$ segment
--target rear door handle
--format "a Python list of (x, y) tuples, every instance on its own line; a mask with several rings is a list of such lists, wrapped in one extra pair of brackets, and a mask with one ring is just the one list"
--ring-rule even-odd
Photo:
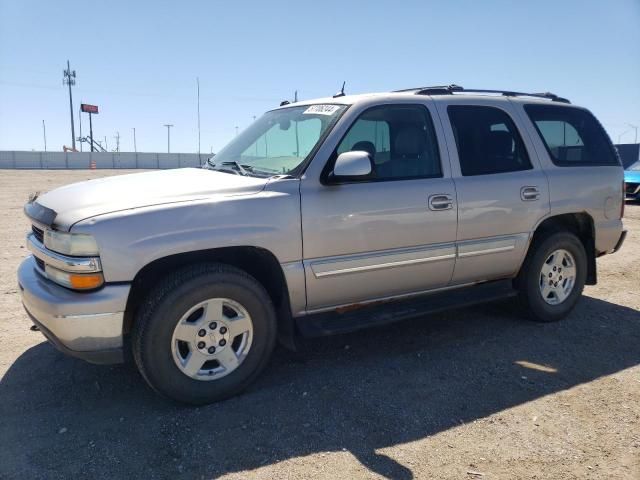
[(523, 186), (520, 192), (522, 201), (534, 201), (540, 199), (540, 192), (537, 186)]
[(428, 204), (429, 209), (435, 211), (453, 209), (453, 200), (451, 196), (447, 194), (436, 194), (429, 196)]

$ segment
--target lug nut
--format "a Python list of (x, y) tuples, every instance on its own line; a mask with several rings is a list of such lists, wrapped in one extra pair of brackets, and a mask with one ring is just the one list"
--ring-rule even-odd
[(223, 327), (220, 328), (220, 332), (221, 334), (225, 334), (226, 333), (228, 329), (227, 328), (223, 326)]
[(209, 328), (212, 330), (215, 330), (217, 328), (217, 324), (216, 322), (212, 322), (209, 324)]
[(559, 277), (559, 280), (562, 280), (563, 278), (561, 274)]
[(558, 268), (554, 266), (553, 269), (553, 271), (556, 271), (557, 269)]
[(549, 275), (549, 278), (551, 278), (553, 274), (551, 273), (549, 273), (548, 277)]
[(199, 329), (198, 336), (203, 337), (206, 335), (206, 331), (203, 329), (201, 329), (200, 331)]
[(216, 350), (214, 346), (212, 346), (208, 348), (208, 353), (211, 354), (215, 353), (215, 349)]
[(206, 345), (205, 342), (201, 342), (203, 341), (199, 342), (198, 342), (197, 346), (200, 350), (201, 349), (205, 348)]
[(225, 346), (226, 345), (226, 341), (225, 339), (221, 339), (219, 342), (220, 347), (221, 346)]

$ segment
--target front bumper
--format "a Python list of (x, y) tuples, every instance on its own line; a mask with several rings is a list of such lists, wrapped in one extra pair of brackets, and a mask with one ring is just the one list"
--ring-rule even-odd
[(634, 183), (628, 182), (630, 183), (625, 183), (625, 199), (628, 200), (640, 200), (640, 183)]
[(106, 285), (95, 292), (76, 292), (62, 287), (43, 277), (38, 271), (34, 257), (30, 256), (23, 261), (18, 270), (18, 281), (24, 307), (31, 318), (50, 342), (64, 353), (94, 363), (121, 363), (123, 359), (123, 317), (130, 288), (130, 284)]

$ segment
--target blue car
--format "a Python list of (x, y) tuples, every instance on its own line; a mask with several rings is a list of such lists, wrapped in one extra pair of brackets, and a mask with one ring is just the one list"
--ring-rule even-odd
[(625, 196), (626, 200), (640, 200), (640, 161), (638, 161), (628, 167), (624, 172), (625, 190)]

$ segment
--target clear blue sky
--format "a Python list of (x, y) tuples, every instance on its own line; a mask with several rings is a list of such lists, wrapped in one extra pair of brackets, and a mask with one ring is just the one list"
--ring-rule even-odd
[[(136, 1), (0, 0), (0, 149), (43, 149), (42, 120), (46, 120), (48, 149), (57, 150), (70, 143), (68, 93), (61, 81), (67, 58), (78, 75), (73, 99), (76, 112), (81, 100), (101, 106), (94, 123), (95, 138), (107, 137), (110, 149), (115, 146), (114, 134), (121, 132), (121, 150), (133, 151), (132, 127), (136, 127), (138, 151), (166, 151), (166, 123), (172, 123), (172, 151), (197, 152), (196, 77), (201, 81), (202, 152), (217, 151), (235, 134), (235, 127), (245, 128), (252, 119), (298, 90), (301, 99), (330, 95), (346, 80), (348, 93), (391, 90), (411, 86), (457, 83), (463, 86), (531, 91), (551, 91), (589, 108), (601, 119), (615, 143), (630, 123), (640, 125), (640, 0), (428, 1), (220, 1)], [(633, 141), (633, 131), (621, 136), (623, 141)], [(84, 117), (83, 134), (89, 129)]]

